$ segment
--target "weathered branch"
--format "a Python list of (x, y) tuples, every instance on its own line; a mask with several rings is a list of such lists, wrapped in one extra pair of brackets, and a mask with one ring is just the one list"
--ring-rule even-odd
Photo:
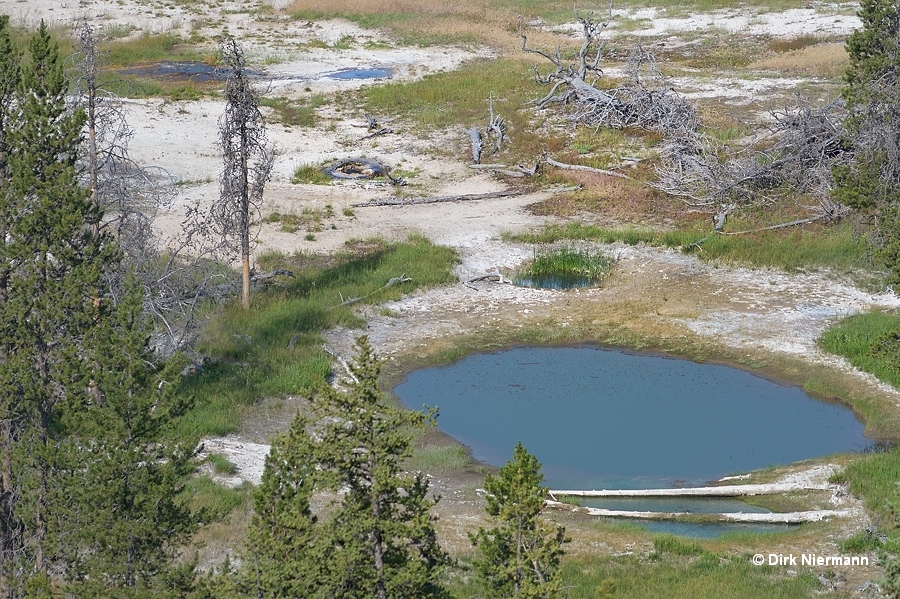
[(323, 350), (337, 360), (341, 364), (348, 376), (353, 382), (358, 384), (359, 382), (358, 378), (354, 374), (347, 361), (342, 357), (335, 351), (326, 344), (323, 346)]
[(364, 296), (349, 298), (340, 302), (336, 307), (351, 305), (368, 298), (396, 284), (408, 282), (413, 280), (404, 274), (402, 276), (391, 278), (385, 285), (375, 290)]
[(403, 206), (408, 205), (464, 201), (481, 200), (523, 195), (532, 191), (531, 189), (510, 189), (500, 191), (477, 194), (465, 194), (431, 197), (412, 199), (395, 199), (377, 200), (368, 202), (351, 204), (353, 207)]
[(753, 233), (771, 230), (775, 230), (803, 225), (827, 219), (829, 215), (821, 214), (816, 216), (768, 226), (747, 230), (732, 232), (716, 231), (719, 233), (725, 235), (740, 235)]
[(580, 165), (575, 165), (558, 162), (548, 156), (544, 159), (546, 163), (552, 166), (566, 170), (573, 170), (584, 171), (631, 180), (632, 178), (624, 174), (613, 171)]

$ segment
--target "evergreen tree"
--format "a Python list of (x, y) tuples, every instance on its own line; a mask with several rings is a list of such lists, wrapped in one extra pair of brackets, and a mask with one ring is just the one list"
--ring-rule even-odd
[[(434, 414), (407, 411), (388, 403), (377, 388), (380, 365), (364, 336), (357, 341), (357, 355), (350, 368), (354, 379), (344, 391), (326, 385), (312, 401), (313, 415), (308, 421), (298, 417), (289, 434), (274, 445), (256, 504), (257, 511), (250, 543), (254, 556), (252, 567), (258, 569), (259, 597), (326, 597), (335, 599), (439, 596), (437, 577), (448, 559), (437, 543), (427, 482), (423, 475), (404, 475), (401, 464), (411, 453), (411, 432), (433, 422)], [(310, 516), (309, 495), (320, 491), (338, 492), (342, 496), (339, 503), (326, 510), (329, 519), (320, 523)]]
[(0, 266), (4, 299), (0, 304), (0, 417), (3, 427), (0, 481), (3, 494), (3, 546), (0, 588), (4, 597), (46, 597), (64, 588), (80, 597), (133, 597), (158, 595), (190, 580), (190, 568), (171, 568), (173, 550), (191, 528), (186, 510), (175, 500), (194, 446), (165, 439), (165, 433), (185, 406), (175, 402), (157, 374), (174, 382), (173, 372), (156, 373), (149, 360), (148, 329), (141, 316), (140, 291), (133, 285), (114, 298), (108, 284), (112, 270), (119, 267), (119, 254), (111, 238), (96, 231), (102, 215), (79, 182), (76, 161), (85, 115), (66, 106), (67, 87), (57, 47), (43, 23), (31, 39), (14, 101), (2, 106), (2, 121), (19, 124), (6, 132), (7, 163), (0, 187)]
[[(156, 370), (148, 343), (150, 331), (143, 311), (140, 289), (132, 283), (127, 296), (118, 298), (106, 318), (98, 319), (84, 337), (84, 346), (93, 366), (82, 403), (66, 414), (64, 422), (68, 435), (60, 447), (62, 465), (59, 475), (73, 506), (67, 528), (73, 542), (66, 545), (72, 550), (65, 556), (66, 574), (77, 597), (160, 597), (177, 590), (172, 583), (178, 551), (196, 526), (193, 516), (179, 497), (185, 477), (195, 469), (192, 459), (198, 439), (173, 439), (173, 430), (189, 404), (175, 396), (177, 374), (183, 363), (172, 359), (161, 372)], [(101, 300), (112, 304), (112, 297)]]
[(567, 540), (564, 527), (551, 525), (541, 518), (546, 490), (541, 485), (543, 477), (540, 473), (540, 464), (520, 443), (515, 447), (513, 459), (500, 469), (497, 476), (486, 476), (487, 504), (486, 510), (496, 525), (489, 529), (482, 528), (475, 534), (470, 536), (473, 545), (479, 549), (480, 555), (475, 562), (476, 571), (494, 598), (550, 598), (559, 596), (559, 561), (563, 552), (562, 546)]
[(322, 547), (316, 526), (317, 520), (311, 513), (309, 500), (314, 488), (315, 469), (311, 468), (314, 451), (308, 432), (308, 422), (299, 413), (287, 434), (278, 436), (274, 441), (266, 461), (261, 484), (254, 497), (254, 513), (248, 534), (247, 567), (242, 582), (246, 595), (276, 599), (314, 597), (324, 583)]
[(345, 392), (326, 385), (314, 402), (316, 421), (314, 432), (319, 439), (315, 459), (327, 488), (346, 491), (326, 528), (330, 549), (327, 561), (331, 567), (329, 584), (336, 598), (424, 597), (440, 593), (436, 578), (448, 559), (437, 543), (431, 507), (436, 503), (428, 498), (428, 482), (421, 473), (411, 476), (403, 473), (402, 462), (412, 454), (411, 431), (434, 424), (435, 414), (410, 411), (388, 404), (377, 388), (381, 366), (365, 336), (357, 339), (355, 360), (349, 366), (354, 379)]
[[(13, 596), (13, 591), (7, 584), (13, 580), (18, 557), (23, 541), (21, 536), (22, 524), (15, 510), (16, 496), (12, 466), (12, 447), (19, 425), (13, 403), (14, 397), (2, 393), (0, 397), (0, 597), (5, 599)], [(0, 255), (5, 256), (5, 245), (10, 226), (16, 216), (9, 202), (5, 201), (9, 179), (7, 133), (13, 118), (11, 110), (19, 84), (19, 64), (21, 51), (12, 43), (9, 30), (9, 16), (0, 15)], [(12, 262), (0, 257), (0, 306), (6, 303)], [(14, 346), (6, 337), (0, 336), (0, 362), (4, 362)]]
[(842, 94), (848, 110), (845, 142), (851, 157), (849, 163), (834, 168), (835, 185), (834, 196), (840, 202), (871, 218), (873, 226), (871, 240), (876, 249), (876, 254), (893, 273), (893, 282), (900, 283), (900, 174), (900, 7), (895, 0), (863, 0), (859, 13), (863, 26), (849, 37), (846, 47), (850, 61)]
[(4, 107), (20, 126), (7, 131), (8, 169), (2, 192), (5, 238), (0, 250), (0, 261), (7, 270), (5, 285), (6, 300), (0, 304), (0, 336), (4, 341), (5, 358), (0, 366), (0, 394), (4, 399), (2, 419), (10, 422), (10, 442), (4, 459), (10, 459), (16, 521), (21, 523), (20, 546), (15, 549), (19, 563), (12, 569), (18, 584), (26, 580), (36, 595), (47, 589), (50, 566), (57, 560), (58, 518), (51, 518), (52, 506), (61, 493), (55, 480), (57, 442), (64, 434), (61, 418), (66, 402), (82, 391), (76, 388), (86, 372), (80, 342), (85, 331), (91, 326), (103, 270), (115, 256), (113, 248), (91, 234), (90, 225), (100, 217), (92, 208), (76, 177), (75, 160), (84, 115), (67, 110), (65, 81), (57, 47), (43, 22), (28, 44), (29, 59), (22, 68), (16, 102)]

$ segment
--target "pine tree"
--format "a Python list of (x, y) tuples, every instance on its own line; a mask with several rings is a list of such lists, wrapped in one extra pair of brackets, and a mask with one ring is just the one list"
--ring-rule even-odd
[[(297, 418), (288, 436), (275, 443), (257, 500), (251, 544), (257, 576), (261, 597), (326, 597), (337, 599), (435, 596), (442, 592), (436, 580), (448, 559), (437, 543), (428, 482), (422, 475), (404, 475), (401, 464), (411, 453), (411, 432), (433, 422), (434, 414), (407, 411), (388, 403), (377, 388), (380, 365), (364, 336), (357, 341), (357, 355), (350, 367), (354, 379), (344, 391), (325, 385), (312, 402), (312, 415), (308, 420)], [(339, 492), (341, 501), (327, 510), (328, 520), (317, 521), (309, 515), (309, 496), (319, 491)]]
[[(8, 583), (13, 580), (19, 553), (23, 543), (21, 522), (14, 508), (17, 500), (12, 467), (12, 446), (19, 426), (12, 396), (3, 393), (0, 397), (0, 597), (6, 599), (14, 594)], [(9, 202), (3, 200), (8, 191), (9, 177), (9, 150), (7, 136), (13, 117), (11, 110), (19, 84), (19, 64), (21, 52), (14, 45), (10, 37), (8, 16), (0, 14), (0, 255), (5, 255), (5, 245), (10, 226), (16, 216)], [(9, 279), (12, 263), (5, 259), (0, 259), (0, 307), (7, 302)], [(5, 362), (13, 346), (6, 337), (0, 336), (0, 362)]]
[(103, 269), (115, 256), (114, 248), (91, 235), (90, 225), (98, 219), (76, 177), (75, 160), (84, 115), (67, 110), (65, 80), (57, 47), (43, 22), (28, 44), (30, 60), (23, 66), (15, 103), (6, 107), (20, 127), (7, 131), (8, 169), (2, 191), (5, 239), (0, 249), (0, 262), (8, 269), (5, 284), (6, 301), (0, 304), (0, 336), (4, 341), (5, 358), (0, 366), (0, 394), (4, 399), (2, 420), (10, 422), (10, 444), (6, 451), (13, 474), (11, 485), (15, 499), (15, 520), (21, 524), (14, 587), (27, 579), (31, 592), (39, 594), (48, 586), (48, 571), (57, 558), (57, 518), (51, 518), (51, 507), (61, 492), (54, 479), (56, 443), (64, 434), (61, 416), (86, 370), (80, 353), (83, 334), (91, 325)]
[(248, 534), (247, 566), (243, 582), (244, 590), (248, 596), (283, 599), (315, 596), (316, 591), (324, 584), (322, 546), (316, 526), (318, 520), (312, 515), (309, 501), (315, 485), (315, 469), (311, 468), (314, 452), (308, 432), (308, 421), (298, 414), (287, 434), (276, 437), (267, 457), (262, 482), (254, 497), (254, 513)]
[(898, 210), (900, 203), (900, 6), (893, 0), (863, 0), (859, 13), (863, 27), (851, 34), (846, 45), (850, 63), (845, 75), (845, 84), (842, 95), (847, 107), (845, 144), (851, 155), (850, 163), (833, 168), (835, 182), (834, 197), (842, 203), (869, 217), (873, 226), (870, 238), (876, 249), (876, 254), (892, 272), (893, 282), (900, 283), (900, 222)]
[(513, 459), (500, 469), (496, 476), (487, 475), (485, 482), (487, 497), (486, 510), (496, 525), (489, 529), (482, 528), (475, 534), (470, 536), (473, 545), (479, 549), (480, 555), (475, 562), (476, 571), (493, 597), (522, 599), (543, 598), (548, 599), (559, 596), (559, 584), (558, 569), (563, 545), (567, 540), (564, 527), (552, 525), (541, 518), (546, 490), (541, 485), (543, 477), (540, 473), (540, 464), (520, 443), (515, 447)]
[(1, 107), (20, 126), (7, 132), (8, 164), (0, 186), (0, 227), (5, 233), (0, 243), (5, 299), (0, 305), (0, 422), (4, 423), (0, 478), (4, 494), (3, 515), (4, 548), (0, 587), (5, 597), (46, 597), (63, 588), (80, 597), (149, 597), (173, 589), (173, 580), (190, 583), (190, 568), (172, 567), (173, 550), (191, 528), (186, 510), (175, 499), (195, 446), (167, 439), (165, 434), (186, 406), (172, 399), (169, 386), (156, 384), (162, 376), (175, 381), (172, 371), (157, 373), (150, 363), (149, 331), (141, 315), (140, 289), (133, 285), (117, 289), (124, 293), (114, 297), (107, 283), (120, 258), (113, 240), (95, 228), (102, 216), (79, 181), (76, 165), (84, 114), (66, 105), (67, 87), (57, 47), (43, 22), (28, 44), (29, 60), (23, 64), (15, 101)]
[(429, 485), (423, 474), (405, 475), (401, 463), (412, 454), (411, 431), (433, 424), (435, 414), (404, 410), (388, 404), (377, 388), (381, 365), (364, 335), (357, 340), (355, 358), (350, 367), (354, 380), (345, 392), (326, 385), (314, 402), (317, 420), (313, 431), (319, 439), (315, 461), (330, 490), (345, 490), (343, 498), (328, 524), (330, 584), (335, 597), (350, 598), (424, 597), (441, 592), (436, 578), (448, 559), (437, 543), (431, 507), (436, 503), (428, 498)]
[(143, 312), (140, 289), (132, 283), (126, 287), (129, 293), (112, 304), (112, 298), (104, 297), (101, 301), (110, 304), (108, 317), (96, 321), (83, 340), (93, 367), (83, 403), (67, 413), (64, 422), (68, 435), (60, 445), (61, 483), (71, 499), (69, 528), (71, 552), (65, 556), (66, 574), (77, 597), (162, 597), (173, 590), (171, 580), (178, 551), (196, 527), (195, 519), (179, 496), (185, 477), (195, 469), (192, 458), (198, 439), (173, 439), (174, 428), (190, 404), (178, 398), (173, 384), (183, 363), (173, 359), (160, 371), (156, 370), (148, 343), (150, 330)]

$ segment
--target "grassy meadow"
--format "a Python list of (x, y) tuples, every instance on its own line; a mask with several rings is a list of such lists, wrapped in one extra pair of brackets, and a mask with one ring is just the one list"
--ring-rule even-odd
[[(210, 359), (210, 365), (197, 375), (184, 380), (182, 392), (194, 397), (194, 408), (182, 421), (183, 434), (222, 435), (236, 431), (245, 414), (262, 399), (294, 394), (309, 394), (326, 379), (332, 368), (332, 358), (323, 350), (321, 333), (328, 328), (338, 326), (360, 328), (365, 324), (352, 305), (340, 305), (349, 298), (362, 298), (357, 304), (378, 303), (395, 299), (415, 289), (455, 281), (451, 270), (457, 259), (452, 250), (434, 245), (422, 237), (412, 237), (406, 242), (392, 245), (376, 239), (351, 243), (343, 254), (326, 258), (302, 255), (268, 255), (259, 259), (263, 269), (291, 269), (296, 275), (277, 287), (254, 295), (250, 311), (246, 312), (237, 304), (228, 304), (212, 316), (204, 328), (196, 350)], [(410, 281), (382, 289), (389, 280), (404, 273)]]

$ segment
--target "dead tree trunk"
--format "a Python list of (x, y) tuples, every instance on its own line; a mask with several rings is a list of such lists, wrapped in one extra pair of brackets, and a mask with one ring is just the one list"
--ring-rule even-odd
[(273, 158), (266, 135), (264, 119), (259, 109), (258, 97), (251, 85), (246, 72), (244, 54), (233, 39), (223, 43), (222, 55), (225, 65), (230, 69), (225, 87), (226, 110), (220, 121), (220, 132), (224, 166), (221, 182), (220, 200), (217, 206), (216, 215), (223, 237), (234, 240), (241, 261), (242, 283), (242, 304), (245, 309), (250, 309), (250, 250), (255, 236), (252, 229), (259, 212), (264, 187), (270, 176)]

